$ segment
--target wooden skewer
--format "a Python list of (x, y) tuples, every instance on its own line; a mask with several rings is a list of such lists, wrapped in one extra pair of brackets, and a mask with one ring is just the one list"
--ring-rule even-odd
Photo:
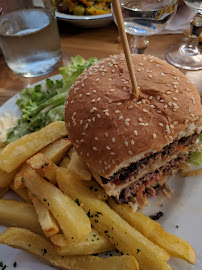
[(112, 0), (113, 12), (116, 18), (117, 23), (119, 32), (121, 39), (122, 44), (125, 55), (127, 65), (129, 72), (130, 77), (132, 86), (132, 97), (135, 97), (137, 100), (139, 96), (139, 90), (138, 88), (133, 65), (128, 42), (127, 37), (125, 32), (125, 28), (122, 14), (119, 0)]

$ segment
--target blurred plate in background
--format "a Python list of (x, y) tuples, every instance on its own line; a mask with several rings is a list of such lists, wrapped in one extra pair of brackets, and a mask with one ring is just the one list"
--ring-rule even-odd
[(57, 18), (57, 19), (65, 21), (75, 25), (76, 26), (84, 28), (96, 28), (103, 27), (107, 25), (113, 21), (112, 14), (113, 13), (109, 13), (100, 15), (89, 15), (82, 16), (72, 15), (61, 13), (56, 11), (55, 14)]

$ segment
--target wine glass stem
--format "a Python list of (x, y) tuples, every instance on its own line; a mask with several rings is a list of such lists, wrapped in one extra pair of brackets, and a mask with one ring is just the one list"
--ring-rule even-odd
[(134, 54), (143, 54), (146, 48), (148, 47), (149, 41), (146, 36), (133, 36), (130, 41), (130, 45), (131, 53)]
[(200, 54), (200, 51), (198, 47), (198, 37), (200, 34), (202, 30), (202, 14), (197, 13), (193, 19), (191, 21), (190, 30), (190, 34), (188, 39), (187, 39), (185, 44), (180, 47), (181, 52), (185, 54), (186, 55), (192, 56)]

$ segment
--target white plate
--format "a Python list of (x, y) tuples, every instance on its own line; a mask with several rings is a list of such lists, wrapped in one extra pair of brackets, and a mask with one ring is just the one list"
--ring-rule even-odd
[(63, 20), (75, 25), (76, 26), (84, 28), (96, 28), (103, 27), (107, 25), (113, 21), (112, 14), (110, 13), (105, 14), (101, 15), (81, 16), (72, 15), (61, 13), (56, 11), (55, 14), (57, 18), (58, 19)]
[[(161, 211), (165, 214), (159, 219), (159, 223), (170, 233), (174, 234), (184, 239), (190, 243), (196, 251), (198, 259), (197, 264), (193, 266), (179, 259), (173, 258), (169, 261), (170, 265), (176, 270), (202, 270), (202, 231), (201, 227), (202, 221), (202, 176), (184, 178), (179, 175), (177, 175), (170, 180), (169, 185), (174, 191), (173, 196), (169, 199), (162, 195), (150, 200), (150, 205), (143, 211), (149, 215), (154, 214)], [(26, 253), (20, 250), (14, 249), (4, 245), (0, 245), (0, 261), (2, 260), (8, 267), (5, 269), (13, 270), (13, 263), (17, 261), (17, 270), (34, 270), (38, 269), (43, 270), (53, 269)], [(15, 103), (17, 98), (20, 95), (16, 95), (0, 107), (0, 117), (4, 111), (14, 115), (20, 116), (20, 111)], [(4, 198), (15, 199), (16, 195), (11, 192)], [(50, 79), (60, 79), (61, 75), (56, 75)], [(0, 233), (6, 228), (0, 225)], [(40, 81), (36, 84), (42, 83)]]

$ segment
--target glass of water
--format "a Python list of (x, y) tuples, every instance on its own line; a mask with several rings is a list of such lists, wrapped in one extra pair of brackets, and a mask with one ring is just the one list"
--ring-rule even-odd
[[(173, 17), (176, 11), (177, 7), (177, 0), (141, 0), (143, 1), (135, 0), (120, 0), (121, 7), (125, 26), (125, 29), (127, 33), (133, 36), (130, 41), (130, 47), (132, 53), (144, 53), (144, 51), (147, 47), (149, 43), (147, 36), (149, 36), (158, 33), (164, 29), (167, 24)], [(113, 6), (112, 11), (113, 13)]]
[(173, 65), (183, 69), (190, 70), (197, 70), (202, 69), (202, 53), (201, 53), (199, 48), (198, 47), (198, 42), (199, 44), (198, 38), (200, 34), (202, 31), (202, 0), (184, 0), (185, 3), (190, 7), (198, 12), (195, 16), (191, 21), (190, 28), (190, 34), (185, 43), (181, 44), (175, 44), (168, 48), (166, 52), (166, 59)]
[(55, 16), (53, 6), (50, 0), (0, 0), (0, 46), (4, 55), (8, 67), (17, 74), (26, 77), (34, 77), (44, 75), (52, 71), (59, 66), (61, 59), (61, 53), (60, 40)]

